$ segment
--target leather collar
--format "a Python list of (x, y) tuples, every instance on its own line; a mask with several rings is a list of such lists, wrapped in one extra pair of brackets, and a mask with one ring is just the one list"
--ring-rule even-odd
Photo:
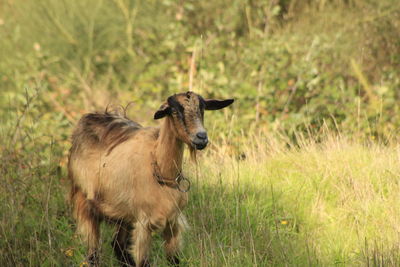
[[(153, 160), (152, 164), (153, 170), (153, 176), (160, 185), (164, 185), (178, 190), (184, 193), (189, 191), (191, 186), (190, 182), (187, 178), (183, 176), (181, 169), (178, 174), (175, 178), (167, 178), (162, 176), (161, 173), (160, 168), (154, 156), (153, 155)], [(185, 186), (181, 184), (183, 182), (187, 185)]]

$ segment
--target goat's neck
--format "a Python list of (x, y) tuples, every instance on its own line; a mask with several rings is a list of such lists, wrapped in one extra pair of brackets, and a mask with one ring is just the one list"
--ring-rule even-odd
[(176, 137), (175, 131), (173, 123), (170, 118), (167, 117), (162, 124), (157, 142), (155, 154), (156, 160), (160, 170), (162, 176), (169, 179), (175, 178), (181, 170), (182, 166), (183, 152), (183, 142)]

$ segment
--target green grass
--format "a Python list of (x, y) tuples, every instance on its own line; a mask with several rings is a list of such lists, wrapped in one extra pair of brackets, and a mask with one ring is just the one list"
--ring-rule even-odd
[[(167, 96), (191, 88), (205, 97), (236, 98), (235, 105), (221, 112), (207, 113), (206, 124), (214, 144), (199, 158), (198, 172), (190, 162), (184, 163), (193, 184), (186, 212), (190, 227), (185, 236), (184, 263), (191, 266), (400, 266), (399, 176), (400, 162), (398, 131), (400, 124), (400, 67), (400, 0), (308, 0), (251, 1), (245, 0), (192, 1), (138, 1), (126, 0), (42, 1), (8, 0), (0, 3), (0, 266), (78, 266), (85, 258), (85, 249), (77, 236), (67, 201), (68, 184), (65, 167), (71, 132), (76, 122), (83, 113), (104, 109), (109, 103), (126, 104), (133, 101), (127, 115), (144, 125), (154, 125), (150, 118)], [(102, 266), (116, 266), (110, 245), (113, 228), (104, 224), (102, 242)], [(156, 238), (151, 258), (157, 267), (165, 265), (161, 240)]]
[[(188, 207), (185, 211), (190, 227), (184, 237), (183, 262), (188, 266), (364, 266), (396, 266), (400, 264), (398, 194), (399, 190), (400, 152), (399, 147), (386, 147), (374, 144), (362, 145), (353, 142), (331, 138), (319, 144), (310, 143), (299, 148), (287, 149), (277, 141), (274, 145), (258, 147), (259, 152), (250, 146), (243, 148), (246, 158), (240, 160), (229, 156), (225, 145), (217, 145), (221, 149), (212, 148), (200, 157), (197, 173), (192, 163), (186, 162), (187, 172), (193, 183)], [(68, 184), (65, 180), (65, 170), (58, 165), (63, 149), (55, 144), (46, 147), (37, 147), (38, 153), (25, 154), (3, 149), (1, 171), (1, 219), (0, 266), (63, 266), (78, 265), (84, 260), (85, 250), (74, 232), (74, 225), (66, 200)], [(103, 266), (117, 266), (113, 258), (111, 246), (112, 227), (104, 225), (102, 229), (102, 256)], [(152, 261), (157, 266), (165, 266), (160, 239), (156, 237), (152, 252)], [(46, 148), (49, 152), (47, 157), (40, 155)], [(267, 140), (259, 137), (259, 144)]]

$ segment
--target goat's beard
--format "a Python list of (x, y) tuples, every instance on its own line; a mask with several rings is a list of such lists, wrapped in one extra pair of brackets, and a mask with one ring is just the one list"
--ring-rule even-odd
[(189, 145), (190, 157), (193, 162), (197, 164), (197, 155), (195, 146), (191, 145)]

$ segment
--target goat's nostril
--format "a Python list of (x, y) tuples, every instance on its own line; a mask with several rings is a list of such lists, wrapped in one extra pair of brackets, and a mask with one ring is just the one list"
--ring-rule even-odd
[(207, 139), (207, 133), (205, 132), (199, 132), (195, 135), (200, 139)]

